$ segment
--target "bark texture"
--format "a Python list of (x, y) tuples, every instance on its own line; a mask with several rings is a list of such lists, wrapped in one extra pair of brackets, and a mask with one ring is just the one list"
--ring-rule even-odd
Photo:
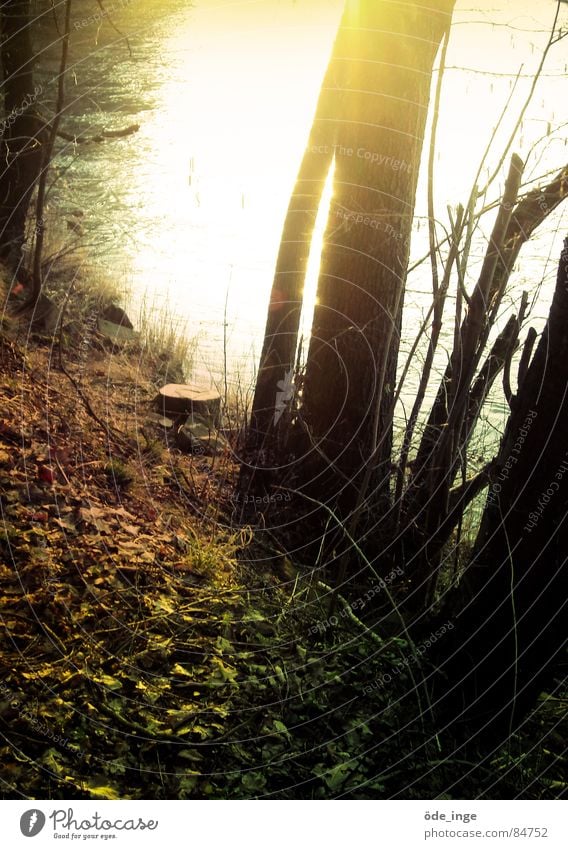
[(303, 418), (315, 446), (309, 478), (328, 478), (331, 470), (339, 473), (336, 484), (344, 489), (346, 508), (352, 502), (359, 484), (359, 476), (370, 462), (377, 467), (374, 483), (388, 480), (391, 453), (393, 397), (406, 272), (419, 167), (428, 111), (433, 64), (441, 41), (450, 24), (453, 2), (403, 4), (392, 2), (349, 3), (334, 51), (338, 74), (337, 99), (341, 110), (336, 132), (334, 193), (325, 238), (316, 309), (305, 378)]
[(34, 83), (33, 72), (34, 54), (31, 36), (30, 0), (6, 0), (1, 9), (2, 38), (0, 51), (4, 80), (4, 116), (0, 149), (2, 168), (0, 175), (0, 258), (16, 269), (21, 261), (21, 248), (24, 240), (26, 219), (32, 194), (42, 167), (42, 146), (46, 133), (43, 121), (37, 116), (34, 105), (41, 91)]
[(254, 450), (273, 448), (275, 399), (279, 384), (294, 368), (305, 273), (315, 220), (331, 164), (335, 157), (334, 198), (327, 227), (314, 326), (303, 397), (305, 423), (327, 458), (350, 472), (369, 459), (372, 421), (377, 404), (381, 403), (382, 457), (388, 456), (390, 447), (388, 428), (406, 267), (417, 179), (429, 98), (432, 67), (442, 36), (449, 26), (454, 0), (406, 5), (386, 0), (347, 0), (323, 84), (307, 147), (286, 217), (273, 286), (247, 444)]
[(514, 404), (491, 481), (487, 503), (472, 560), (460, 588), (461, 608), (453, 632), (438, 661), (453, 687), (442, 695), (443, 714), (450, 719), (457, 718), (468, 732), (482, 730), (506, 736), (533, 704), (566, 643), (568, 586), (566, 562), (568, 549), (568, 445), (565, 438), (568, 419), (568, 238), (561, 256), (555, 292), (547, 324)]

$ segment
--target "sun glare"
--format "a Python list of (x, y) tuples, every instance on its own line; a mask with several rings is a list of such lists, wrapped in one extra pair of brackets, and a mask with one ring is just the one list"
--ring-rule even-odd
[[(135, 287), (149, 291), (151, 302), (167, 291), (171, 310), (189, 318), (189, 332), (200, 336), (203, 372), (220, 373), (223, 363), (219, 353), (228, 345), (228, 358), (237, 371), (252, 373), (258, 360), (276, 258), (289, 199), (296, 178), (343, 5), (342, 0), (312, 0), (308, 3), (276, 2), (220, 4), (211, 0), (199, 0), (179, 17), (177, 30), (163, 42), (163, 79), (156, 97), (156, 108), (146, 118), (139, 136), (140, 164), (128, 190), (138, 213), (136, 240), (131, 253)], [(500, 11), (457, 11), (448, 54), (436, 153), (435, 193), (437, 209), (466, 202), (478, 162), (513, 85), (514, 75), (524, 61), (527, 76), (538, 61), (545, 37), (545, 20), (538, 26), (521, 0), (515, 20), (522, 31), (491, 27), (492, 18), (503, 24), (512, 19), (512, 6), (504, 0)], [(328, 213), (332, 181), (330, 174), (318, 215), (309, 259), (301, 326), (305, 347), (312, 323), (324, 229)], [(546, 97), (538, 99), (524, 123), (519, 152), (525, 156), (536, 133), (542, 132), (542, 120), (560, 100), (560, 80), (547, 80)], [(422, 168), (416, 203), (417, 223), (426, 216), (426, 170)], [(501, 150), (512, 125), (513, 109), (495, 147)], [(527, 78), (521, 79), (515, 110), (527, 91)], [(414, 237), (413, 250), (421, 250), (425, 227)], [(488, 55), (479, 47), (490, 40), (495, 47)], [(479, 73), (466, 72), (466, 67), (479, 68)], [(547, 155), (539, 164), (549, 166)]]
[(314, 228), (307, 266), (305, 284), (303, 292), (304, 298), (300, 322), (300, 342), (303, 358), (307, 356), (308, 341), (310, 337), (313, 320), (314, 307), (318, 303), (317, 294), (317, 288), (324, 238), (333, 192), (333, 181), (335, 169), (335, 160), (333, 160), (322, 195)]

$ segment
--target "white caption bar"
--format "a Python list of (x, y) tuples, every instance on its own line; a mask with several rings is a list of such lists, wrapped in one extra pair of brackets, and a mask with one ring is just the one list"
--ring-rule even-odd
[(433, 802), (411, 801), (318, 802), (239, 801), (14, 801), (0, 801), (0, 821), (3, 845), (10, 848), (23, 846), (86, 845), (111, 846), (123, 849), (148, 846), (178, 849), (203, 845), (210, 849), (287, 849), (308, 847), (332, 849), (360, 846), (370, 849), (396, 846), (411, 849), (423, 845), (427, 847), (541, 847), (545, 849), (565, 849), (568, 845), (568, 803), (559, 801), (449, 801)]

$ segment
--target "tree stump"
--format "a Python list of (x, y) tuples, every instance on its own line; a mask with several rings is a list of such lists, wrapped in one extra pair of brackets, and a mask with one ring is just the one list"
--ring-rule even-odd
[(220, 424), (220, 395), (213, 389), (206, 389), (188, 384), (167, 384), (160, 389), (155, 401), (159, 413), (163, 416), (169, 417), (183, 415), (193, 418), (198, 418), (217, 428)]

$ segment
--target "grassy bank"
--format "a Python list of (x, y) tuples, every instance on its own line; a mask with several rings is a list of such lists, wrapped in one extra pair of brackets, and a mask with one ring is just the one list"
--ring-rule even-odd
[(1, 495), (0, 562), (1, 668), (0, 677), (0, 752), (4, 766), (1, 779), (4, 798), (423, 798), (555, 798), (565, 793), (565, 743), (557, 724), (566, 709), (562, 694), (546, 695), (508, 748), (483, 758), (455, 756), (450, 741), (433, 733), (428, 694), (429, 664), (406, 639), (368, 629), (342, 600), (332, 617), (327, 609), (329, 588), (308, 569), (289, 563), (285, 552), (260, 547), (251, 528), (237, 523), (233, 486), (238, 469), (230, 452), (216, 457), (180, 453), (157, 422), (152, 403), (165, 371), (180, 353), (142, 340), (114, 344), (100, 335), (92, 322), (90, 302), (75, 276), (66, 308), (76, 325), (50, 336), (24, 329), (0, 339), (0, 475)]

